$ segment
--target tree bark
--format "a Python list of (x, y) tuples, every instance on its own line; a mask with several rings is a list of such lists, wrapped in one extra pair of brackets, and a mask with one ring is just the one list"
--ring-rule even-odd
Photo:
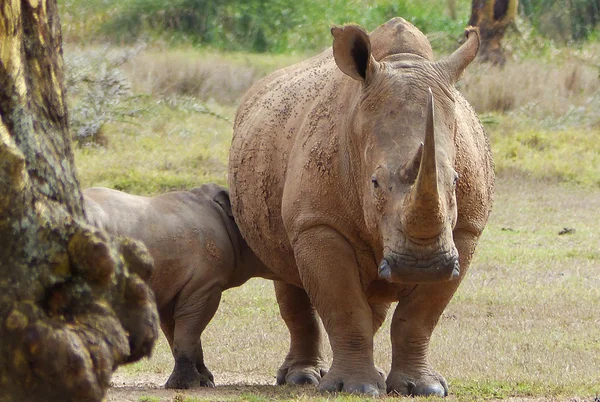
[(468, 25), (479, 27), (481, 39), (481, 46), (479, 52), (479, 60), (485, 62), (491, 62), (492, 64), (503, 65), (506, 60), (506, 56), (501, 44), (506, 29), (514, 20), (518, 7), (518, 0), (473, 0), (471, 16)]
[(67, 118), (67, 111), (63, 78), (62, 40), (56, 0), (3, 0), (0, 6), (0, 346), (0, 401), (102, 401), (112, 373), (117, 366), (149, 354), (158, 334), (158, 317), (153, 294), (145, 283), (152, 271), (152, 261), (143, 244), (129, 239), (116, 240), (86, 223), (81, 193), (76, 175)]

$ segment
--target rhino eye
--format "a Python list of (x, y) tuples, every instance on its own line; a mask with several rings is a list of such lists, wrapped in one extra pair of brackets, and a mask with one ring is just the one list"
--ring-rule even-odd
[(379, 188), (379, 184), (376, 178), (373, 176), (372, 178), (371, 176), (371, 181), (373, 186), (375, 189)]

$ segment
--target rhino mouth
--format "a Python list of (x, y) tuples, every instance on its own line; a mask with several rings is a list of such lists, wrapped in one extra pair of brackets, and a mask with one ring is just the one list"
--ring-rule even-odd
[(418, 258), (412, 254), (390, 253), (383, 258), (379, 266), (379, 277), (393, 283), (432, 283), (449, 281), (460, 276), (460, 268), (457, 249), (453, 248), (452, 250), (445, 252), (437, 253), (426, 258)]

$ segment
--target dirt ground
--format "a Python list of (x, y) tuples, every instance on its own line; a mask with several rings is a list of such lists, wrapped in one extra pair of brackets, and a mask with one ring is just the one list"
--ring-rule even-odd
[(163, 387), (165, 379), (163, 374), (144, 374), (136, 376), (134, 380), (128, 375), (120, 375), (116, 373), (112, 380), (112, 386), (107, 393), (107, 402), (140, 402), (146, 400), (154, 402), (183, 402), (187, 398), (195, 398), (205, 401), (245, 401), (288, 400), (310, 400), (321, 395), (314, 386), (275, 386), (275, 377), (268, 377), (246, 376), (233, 373), (220, 373), (216, 382), (216, 388), (202, 388), (187, 390), (168, 390)]
[[(206, 388), (190, 390), (166, 390), (151, 376), (143, 376), (134, 382), (116, 378), (113, 379), (113, 385), (107, 393), (107, 402), (140, 402), (144, 401), (161, 402), (183, 402), (187, 398), (195, 398), (206, 401), (254, 401), (258, 402), (276, 400), (301, 400), (308, 401), (314, 398), (323, 401), (335, 400), (335, 397), (319, 394), (314, 386), (291, 386), (279, 387), (274, 385), (258, 384), (261, 380), (257, 379), (246, 379), (242, 381), (225, 384), (217, 384), (216, 388), (210, 389)], [(510, 398), (502, 401), (517, 402), (600, 402), (600, 399), (564, 398), (556, 398), (547, 397), (543, 398)], [(385, 397), (385, 400), (392, 401), (401, 400), (414, 401), (414, 398)], [(451, 395), (443, 400), (450, 402), (461, 400)], [(382, 398), (368, 398), (372, 400), (379, 400)], [(501, 401), (497, 398), (490, 401)], [(254, 380), (257, 384), (251, 385)]]
[[(310, 400), (314, 398), (323, 401), (336, 400), (330, 394), (319, 394), (314, 386), (274, 386), (275, 379), (267, 376), (261, 377), (244, 377), (243, 375), (223, 373), (219, 375), (221, 381), (216, 383), (216, 388), (203, 388), (188, 390), (168, 390), (163, 388), (164, 375), (142, 374), (133, 379), (129, 376), (116, 373), (112, 380), (112, 386), (107, 393), (107, 402), (140, 402), (144, 401), (159, 402), (184, 402), (186, 398), (194, 398), (207, 401), (253, 401), (258, 402), (274, 400)], [(502, 401), (517, 402), (600, 402), (599, 397), (589, 399), (572, 397), (564, 398), (545, 397), (543, 398), (509, 398)], [(415, 401), (415, 398), (402, 398), (389, 396), (384, 399), (390, 401), (401, 400)], [(451, 395), (443, 400), (449, 402), (461, 400)], [(381, 398), (368, 398), (372, 400), (380, 400)], [(498, 398), (491, 401), (500, 401)]]

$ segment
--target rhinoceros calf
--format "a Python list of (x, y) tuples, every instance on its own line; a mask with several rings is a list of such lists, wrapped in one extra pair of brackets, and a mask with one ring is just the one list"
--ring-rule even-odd
[(153, 198), (133, 195), (106, 188), (91, 188), (84, 191), (85, 209), (90, 222), (112, 234), (132, 237), (145, 243), (154, 260), (155, 267), (149, 283), (155, 294), (162, 328), (171, 348), (175, 361), (174, 369), (165, 386), (169, 388), (187, 388), (201, 386), (214, 386), (213, 376), (204, 363), (201, 334), (215, 313), (223, 291), (242, 284), (252, 277), (269, 275), (264, 266), (245, 243), (232, 217), (228, 194), (224, 188), (213, 184), (206, 184), (188, 191), (170, 192)]
[[(291, 348), (277, 375), (278, 383), (317, 383), (322, 390), (378, 394), (386, 391), (417, 395), (448, 395), (446, 380), (428, 362), (429, 341), (437, 321), (466, 273), (491, 209), (494, 178), (490, 147), (475, 112), (453, 86), (479, 50), (478, 31), (468, 28), (466, 42), (450, 56), (435, 62), (429, 41), (417, 28), (397, 17), (368, 34), (356, 24), (333, 28), (333, 47), (310, 59), (271, 74), (248, 91), (237, 111), (229, 162), (229, 183), (233, 214), (246, 241), (264, 263), (281, 279), (274, 285), (281, 313), (291, 333)], [(373, 339), (392, 302), (397, 302), (391, 329), (392, 354), (390, 371), (386, 380), (373, 364)], [(333, 362), (326, 375), (320, 341), (321, 335), (315, 310), (322, 319), (333, 350)]]

